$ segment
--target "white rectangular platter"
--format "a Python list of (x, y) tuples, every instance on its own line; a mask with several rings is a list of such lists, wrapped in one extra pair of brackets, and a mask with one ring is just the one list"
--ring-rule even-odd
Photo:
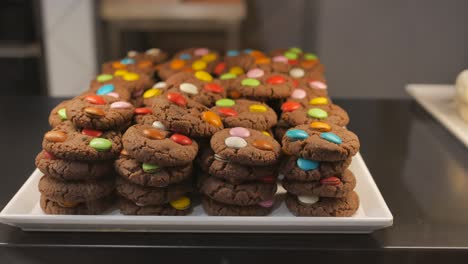
[[(109, 210), (107, 214), (90, 216), (86, 215), (45, 215), (40, 208), (38, 203), (40, 195), (37, 185), (42, 174), (37, 168), (29, 178), (5, 207), (0, 214), (0, 221), (6, 224), (16, 226), (27, 231), (76, 231), (109, 232), (123, 231), (138, 232), (204, 232), (269, 233), (369, 233), (385, 227), (391, 226), (393, 222), (393, 217), (364, 162), (360, 154), (353, 158), (350, 168), (357, 178), (357, 185), (356, 190), (360, 197), (360, 207), (357, 213), (351, 217), (296, 217), (289, 212), (283, 202), (276, 208), (271, 215), (264, 217), (223, 217), (207, 216), (200, 205), (196, 205), (192, 214), (187, 216), (129, 216), (121, 215), (117, 209)], [(279, 188), (278, 198), (282, 199), (285, 190)]]
[(407, 92), (444, 126), (458, 138), (462, 141), (467, 148), (468, 146), (468, 124), (458, 115), (454, 99), (455, 93), (455, 87), (452, 85), (442, 85), (420, 84), (410, 84), (406, 86)]

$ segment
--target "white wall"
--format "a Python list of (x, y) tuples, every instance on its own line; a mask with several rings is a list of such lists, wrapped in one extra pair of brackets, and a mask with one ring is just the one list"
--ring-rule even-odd
[(44, 47), (45, 53), (48, 91), (50, 96), (74, 96), (88, 88), (89, 83), (96, 73), (96, 43), (94, 30), (94, 4), (92, 0), (41, 0), (41, 6), (42, 10)]

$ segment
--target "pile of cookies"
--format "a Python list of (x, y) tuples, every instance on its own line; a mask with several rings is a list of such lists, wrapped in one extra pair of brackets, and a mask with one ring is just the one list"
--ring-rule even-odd
[(315, 54), (303, 52), (300, 48), (280, 49), (267, 54), (257, 50), (230, 50), (222, 57), (219, 52), (205, 48), (191, 48), (179, 52), (170, 58), (161, 50), (153, 48), (143, 53), (130, 51), (125, 58), (104, 63), (100, 74), (92, 81), (88, 90), (74, 99), (62, 103), (52, 110), (49, 120), (54, 129), (45, 135), (42, 151), (35, 162), (44, 175), (39, 187), (43, 197), (41, 203), (44, 212), (52, 214), (98, 214), (109, 208), (116, 196), (120, 213), (132, 215), (187, 215), (197, 203), (201, 202), (206, 214), (218, 216), (261, 216), (270, 214), (282, 201), (277, 194), (277, 184), (282, 183), (287, 192), (286, 205), (293, 214), (300, 216), (350, 216), (357, 210), (359, 203), (357, 195), (353, 190), (356, 184), (354, 175), (347, 168), (360, 147), (358, 138), (344, 127), (350, 122), (346, 111), (334, 104), (328, 96), (323, 66)]

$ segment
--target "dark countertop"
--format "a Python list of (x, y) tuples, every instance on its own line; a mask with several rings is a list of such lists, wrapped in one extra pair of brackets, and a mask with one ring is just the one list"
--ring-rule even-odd
[[(352, 100), (334, 100), (349, 112), (351, 119), (350, 129), (359, 135), (361, 142), (361, 153), (394, 217), (394, 226), (368, 235), (292, 234), (170, 234), (146, 233), (70, 233), (24, 232), (16, 228), (0, 224), (0, 263), (62, 262), (79, 263), (90, 261), (106, 260), (111, 256), (114, 263), (122, 263), (134, 260), (135, 253), (143, 258), (163, 260), (193, 260), (198, 258), (211, 262), (249, 261), (254, 256), (266, 261), (289, 261), (292, 254), (299, 259), (314, 256), (315, 260), (337, 261), (354, 259), (387, 262), (403, 259), (412, 263), (421, 261), (430, 262), (468, 259), (468, 149), (416, 103), (410, 100), (375, 100), (353, 99)], [(34, 169), (34, 157), (40, 151), (43, 133), (48, 130), (47, 118), (49, 111), (61, 100), (44, 97), (0, 97), (0, 122), (2, 126), (0, 133), (0, 156), (3, 182), (0, 186), (0, 208), (4, 207)], [(77, 254), (77, 247), (83, 248)]]

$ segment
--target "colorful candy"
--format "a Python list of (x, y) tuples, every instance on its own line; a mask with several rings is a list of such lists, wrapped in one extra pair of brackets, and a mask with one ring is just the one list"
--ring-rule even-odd
[(114, 72), (114, 76), (122, 76), (128, 73), (128, 71), (123, 69), (119, 69), (121, 70), (118, 70)]
[(190, 145), (192, 144), (192, 140), (186, 136), (185, 135), (177, 134), (178, 133), (174, 134), (169, 138), (173, 141), (181, 145)]
[(102, 105), (106, 104), (106, 101), (101, 96), (95, 95), (89, 95), (84, 98), (84, 99), (90, 103), (98, 105)]
[(85, 135), (93, 137), (98, 137), (102, 135), (103, 133), (102, 131), (93, 129), (85, 128), (84, 129), (83, 128), (81, 132), (84, 136)]
[(47, 159), (51, 159), (51, 160), (55, 159), (55, 156), (49, 152), (48, 152), (44, 150), (43, 151), (43, 157)]
[(244, 70), (240, 67), (236, 66), (232, 67), (231, 67), (229, 71), (229, 73), (236, 74), (234, 75), (239, 75), (244, 74)]
[(210, 62), (215, 60), (217, 59), (217, 55), (214, 53), (209, 53), (205, 55), (203, 55), (202, 60), (207, 61), (205, 62)]
[(147, 114), (151, 114), (152, 112), (152, 110), (151, 109), (142, 107), (143, 108), (135, 108), (134, 113), (137, 114), (143, 115)]
[(246, 138), (250, 136), (250, 131), (247, 129), (243, 127), (234, 127), (229, 130), (229, 134), (234, 137), (237, 137)]
[(338, 178), (334, 176), (330, 176), (332, 177), (327, 177), (320, 180), (320, 183), (324, 185), (330, 185), (335, 186), (340, 184), (341, 182), (342, 181)]
[(243, 138), (235, 136), (233, 136), (225, 139), (225, 145), (228, 147), (232, 148), (239, 149), (243, 148), (247, 146), (247, 143)]
[(142, 134), (147, 138), (155, 140), (160, 140), (165, 139), (165, 136), (160, 130), (151, 128), (146, 128), (148, 129), (143, 129)]
[(290, 76), (294, 78), (300, 78), (304, 77), (305, 73), (303, 69), (299, 68), (294, 68), (289, 71)]
[(58, 110), (57, 113), (59, 116), (61, 120), (67, 120), (66, 108), (62, 108)]
[(103, 82), (111, 80), (114, 77), (110, 74), (100, 74), (102, 75), (98, 75), (96, 79), (99, 82)]
[(220, 127), (222, 126), (222, 122), (219, 116), (215, 113), (211, 111), (206, 111), (202, 113), (202, 119), (212, 125), (216, 127)]
[(118, 99), (120, 96), (118, 93), (114, 92), (109, 92), (111, 93), (108, 93), (105, 95), (113, 97)]
[(267, 136), (271, 137), (272, 136), (269, 132), (265, 131), (261, 131), (261, 133)]
[(314, 105), (324, 105), (328, 104), (328, 99), (325, 97), (318, 97), (311, 99), (309, 102), (309, 104)]
[(312, 53), (307, 53), (305, 54), (304, 55), (304, 59), (309, 60), (315, 60), (319, 58), (314, 54)]
[(287, 112), (291, 112), (296, 110), (302, 107), (300, 103), (289, 101), (291, 102), (286, 102), (282, 104), (281, 109), (282, 111)]
[(312, 108), (307, 111), (307, 115), (313, 118), (320, 119), (326, 119), (328, 117), (328, 113), (325, 111), (319, 108)]
[(195, 72), (195, 77), (200, 80), (203, 81), (209, 82), (213, 80), (213, 78), (208, 72), (204, 71), (199, 71)]
[(273, 56), (273, 60), (274, 62), (278, 62), (287, 63), (288, 61), (288, 59), (284, 56), (275, 56), (274, 58)]
[(185, 66), (185, 62), (183, 60), (175, 59), (170, 62), (170, 68), (176, 70), (180, 69)]
[(297, 53), (297, 54), (302, 53), (302, 49), (301, 49), (297, 47), (291, 47), (288, 51), (292, 52)]
[(320, 137), (328, 141), (336, 144), (340, 144), (342, 143), (342, 139), (337, 135), (331, 132), (324, 132), (320, 134)]
[(238, 115), (238, 114), (234, 109), (230, 108), (218, 108), (217, 110), (219, 114), (221, 114), (225, 116), (227, 116), (234, 117)]
[(264, 75), (264, 71), (258, 68), (254, 68), (256, 69), (252, 69), (248, 71), (246, 75), (247, 75), (248, 78), (258, 78), (263, 76)]
[(203, 56), (209, 53), (209, 49), (205, 48), (198, 48), (194, 50), (194, 55), (197, 56)]
[(219, 63), (218, 63), (215, 67), (213, 71), (215, 74), (220, 75), (226, 68), (226, 63), (222, 62), (221, 62)]
[(207, 67), (207, 63), (205, 61), (201, 60), (197, 60), (192, 63), (192, 69), (197, 70), (203, 70)]
[(128, 102), (124, 101), (119, 101), (112, 103), (110, 106), (110, 108), (117, 109), (127, 109), (133, 107), (133, 105)]
[(263, 201), (257, 204), (260, 206), (266, 208), (271, 208), (274, 204), (274, 200), (267, 200)]
[(267, 83), (272, 84), (282, 84), (286, 82), (286, 79), (284, 77), (277, 75), (276, 75), (269, 77), (266, 81)]
[(174, 209), (179, 210), (184, 210), (189, 208), (191, 204), (191, 202), (189, 198), (185, 196), (182, 197), (176, 200), (170, 202), (170, 204)]
[(285, 57), (290, 60), (294, 60), (298, 58), (298, 55), (294, 52), (288, 51), (287, 50), (284, 54)]
[(171, 92), (167, 94), (167, 99), (172, 102), (180, 106), (185, 106), (187, 103), (187, 101), (184, 96), (179, 93), (173, 92)]
[(191, 59), (191, 55), (186, 53), (182, 53), (184, 54), (180, 54), (179, 57), (181, 60), (187, 60)]
[(263, 140), (256, 140), (252, 142), (252, 146), (254, 146), (254, 147), (262, 150), (271, 151), (274, 149), (273, 146), (270, 142)]
[(285, 135), (292, 140), (303, 140), (309, 137), (309, 136), (306, 131), (299, 129), (291, 129), (287, 131)]
[(145, 53), (148, 55), (156, 56), (157, 55), (161, 52), (161, 50), (157, 48), (150, 48), (152, 49), (148, 49)]
[(296, 162), (297, 165), (300, 169), (305, 171), (317, 169), (319, 166), (319, 162), (311, 160), (304, 159), (302, 158), (298, 158)]
[(144, 61), (140, 61), (137, 63), (137, 67), (141, 69), (143, 68), (147, 68), (153, 66), (153, 63), (149, 60), (142, 60)]
[(152, 126), (158, 129), (162, 130), (166, 130), (166, 127), (161, 123), (163, 122), (158, 121), (154, 121), (152, 124)]
[(161, 89), (166, 87), (167, 86), (166, 82), (162, 81), (156, 83), (151, 87), (154, 89)]
[(235, 79), (237, 76), (235, 74), (229, 73), (224, 73), (226, 74), (222, 74), (220, 77), (220, 80), (224, 80)]
[(262, 58), (257, 58), (255, 62), (255, 63), (260, 65), (261, 64), (269, 64), (271, 62), (270, 58), (264, 57), (260, 57)]
[(114, 91), (115, 88), (113, 84), (105, 84), (101, 86), (96, 92), (97, 95), (102, 95), (107, 94)]
[(327, 85), (325, 83), (318, 81), (311, 81), (310, 80), (309, 85), (311, 88), (320, 89), (327, 89)]
[(317, 203), (319, 201), (319, 197), (314, 195), (300, 195), (302, 196), (297, 196), (298, 200), (301, 204), (307, 205), (311, 205)]
[(116, 61), (112, 63), (112, 67), (115, 69), (125, 69), (126, 67), (127, 66), (118, 61)]
[(331, 131), (331, 126), (328, 124), (323, 122), (315, 121), (310, 123), (310, 127), (316, 130), (323, 132), (327, 132)]
[(204, 85), (204, 87), (205, 91), (217, 93), (222, 93), (224, 90), (224, 88), (220, 85), (216, 83), (208, 83)]
[(112, 146), (112, 142), (110, 140), (102, 138), (95, 138), (90, 141), (89, 146), (96, 150), (100, 152), (109, 150)]
[(247, 79), (243, 79), (241, 82), (242, 85), (247, 86), (255, 87), (260, 85), (260, 81), (256, 79), (250, 78), (245, 78)]
[(143, 171), (147, 173), (152, 173), (156, 172), (159, 168), (159, 166), (154, 164), (144, 163), (143, 162), (142, 167)]
[(85, 114), (91, 117), (100, 117), (105, 116), (105, 111), (103, 109), (92, 107), (85, 107), (83, 111), (84, 111)]
[(258, 104), (254, 104), (249, 106), (249, 110), (250, 112), (259, 113), (267, 112), (267, 107), (263, 105)]
[(135, 60), (130, 58), (125, 58), (121, 60), (120, 63), (126, 65), (130, 64), (134, 64), (135, 62)]
[(306, 91), (302, 89), (294, 89), (291, 95), (291, 98), (296, 99), (302, 99), (306, 97), (307, 95)]
[(49, 131), (51, 132), (47, 132), (44, 136), (44, 138), (48, 141), (57, 143), (58, 142), (63, 142), (67, 139), (67, 135), (65, 132), (59, 131)]
[(215, 104), (217, 105), (215, 106), (228, 107), (233, 106), (235, 105), (235, 101), (231, 99), (225, 98), (217, 100)]
[(162, 90), (161, 89), (157, 89), (153, 88), (148, 90), (143, 93), (143, 98), (146, 99), (153, 97), (158, 96), (162, 93)]
[(226, 54), (226, 55), (231, 57), (236, 56), (240, 55), (239, 54), (239, 51), (235, 50), (228, 50)]
[(129, 72), (129, 73), (124, 74), (122, 78), (126, 81), (135, 81), (139, 79), (140, 78), (139, 74), (135, 73), (133, 73)]
[(194, 84), (188, 83), (184, 83), (180, 84), (179, 88), (181, 91), (186, 93), (195, 95), (198, 94), (198, 88)]

